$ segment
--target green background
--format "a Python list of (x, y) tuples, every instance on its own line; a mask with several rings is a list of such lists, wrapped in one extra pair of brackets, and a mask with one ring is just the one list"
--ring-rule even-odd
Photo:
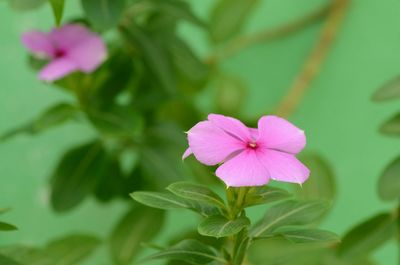
[[(396, 0), (353, 0), (349, 8), (337, 39), (331, 49), (318, 77), (312, 84), (300, 107), (290, 120), (305, 130), (308, 138), (307, 150), (318, 151), (331, 162), (337, 177), (338, 187), (337, 201), (323, 226), (341, 234), (360, 221), (377, 213), (395, 207), (391, 204), (379, 202), (376, 191), (376, 181), (384, 166), (393, 159), (399, 151), (399, 139), (382, 137), (377, 131), (379, 124), (398, 109), (398, 103), (376, 104), (371, 102), (370, 95), (386, 81), (400, 72), (400, 2)], [(102, 207), (91, 198), (71, 213), (60, 215), (52, 213), (48, 201), (48, 178), (62, 153), (72, 145), (86, 141), (94, 134), (85, 124), (74, 123), (63, 126), (34, 137), (20, 136), (0, 145), (0, 207), (13, 207), (13, 211), (4, 216), (6, 220), (14, 223), (21, 229), (17, 232), (1, 235), (0, 245), (18, 242), (27, 244), (44, 243), (49, 239), (72, 232), (92, 232), (105, 236), (125, 207), (117, 201)], [(47, 30), (53, 25), (52, 15), (48, 6), (30, 13), (18, 13), (10, 9), (6, 2), (1, 1), (0, 8), (0, 132), (30, 120), (47, 107), (58, 101), (73, 99), (51, 86), (40, 82), (26, 64), (27, 54), (19, 41), (21, 33), (32, 28)], [(243, 113), (244, 116), (260, 116), (273, 108), (284, 94), (309, 54), (314, 42), (318, 36), (321, 24), (316, 24), (288, 37), (255, 46), (228, 60), (223, 66), (226, 71), (242, 78), (249, 90)], [(327, 3), (322, 0), (263, 0), (246, 26), (246, 32), (253, 32), (262, 28), (280, 25)], [(187, 25), (182, 25), (182, 33), (193, 45), (199, 53), (205, 55), (209, 52), (206, 38), (197, 30)], [(396, 250), (395, 243), (391, 242), (379, 250), (374, 257), (384, 265), (395, 264)], [(212, 0), (191, 0), (196, 12), (206, 19)], [(182, 217), (193, 220), (191, 216), (180, 213), (169, 218), (167, 234), (172, 234), (180, 228), (175, 222)], [(76, 1), (69, 0), (66, 14), (78, 14), (81, 8)], [(211, 93), (204, 93), (202, 104), (207, 107)]]

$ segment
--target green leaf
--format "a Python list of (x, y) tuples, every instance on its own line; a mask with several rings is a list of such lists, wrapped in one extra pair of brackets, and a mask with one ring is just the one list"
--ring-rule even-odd
[(246, 21), (254, 8), (258, 2), (258, 0), (219, 0), (216, 5), (211, 15), (210, 28), (211, 37), (213, 41), (217, 43), (225, 41), (230, 38), (236, 34), (242, 29), (243, 25)]
[(139, 49), (144, 62), (149, 71), (156, 79), (161, 86), (167, 93), (172, 95), (176, 93), (176, 84), (175, 75), (173, 71), (172, 63), (167, 52), (163, 46), (148, 32), (136, 25), (132, 25), (128, 27), (126, 26), (120, 26), (120, 31), (127, 41), (131, 48), (135, 50)]
[(277, 233), (278, 235), (282, 236), (290, 241), (294, 243), (339, 243), (340, 239), (338, 235), (329, 231), (317, 229), (305, 229), (297, 230), (287, 229), (287, 231), (281, 231)]
[(323, 199), (333, 201), (335, 197), (336, 190), (336, 186), (334, 174), (332, 169), (330, 165), (324, 158), (317, 154), (311, 153), (307, 153), (301, 156), (300, 155), (300, 160), (309, 168), (312, 173), (310, 177), (302, 186), (297, 188), (297, 194), (299, 198), (304, 199)]
[(374, 93), (372, 97), (373, 100), (378, 102), (383, 101), (391, 100), (395, 99), (400, 98), (400, 76), (398, 76), (388, 82)]
[(7, 257), (0, 254), (0, 265), (22, 265), (22, 264), (15, 261)]
[(82, 0), (82, 6), (89, 21), (93, 24), (95, 28), (102, 30), (106, 30), (116, 26), (118, 23), (124, 10), (125, 4), (125, 0)]
[(250, 220), (246, 217), (239, 217), (233, 220), (230, 220), (223, 216), (210, 216), (201, 222), (198, 227), (198, 231), (201, 235), (208, 236), (217, 237), (217, 238), (230, 236), (239, 233), (241, 230), (250, 225)]
[(62, 19), (64, 8), (65, 0), (49, 0), (52, 7), (53, 12), (55, 19), (57, 25), (60, 25)]
[(16, 10), (22, 11), (26, 11), (38, 8), (39, 7), (43, 4), (44, 4), (46, 0), (8, 0), (9, 3), (12, 8)]
[(146, 242), (153, 238), (161, 229), (164, 219), (164, 212), (159, 210), (141, 206), (134, 208), (128, 212), (116, 226), (111, 236), (110, 245), (112, 256), (114, 260), (117, 264), (130, 264), (135, 256), (141, 251), (141, 243)]
[(177, 260), (185, 261), (187, 263), (197, 265), (202, 265), (210, 263), (212, 261), (219, 261), (225, 263), (227, 262), (217, 255), (215, 250), (211, 247), (204, 244), (196, 240), (187, 239), (165, 250), (163, 250), (147, 258), (146, 260), (160, 259)]
[(43, 255), (52, 260), (51, 264), (56, 265), (71, 265), (78, 264), (85, 259), (95, 251), (100, 244), (100, 240), (95, 237), (87, 235), (71, 235), (52, 242), (42, 251)]
[(90, 121), (97, 130), (101, 133), (107, 136), (120, 137), (129, 137), (134, 138), (139, 136), (142, 132), (144, 126), (144, 122), (143, 118), (138, 114), (136, 110), (131, 107), (125, 106), (113, 106), (105, 111), (90, 109), (88, 113), (88, 117)]
[(378, 193), (381, 199), (387, 201), (394, 201), (399, 199), (400, 197), (400, 156), (399, 156), (392, 162), (387, 166), (383, 173), (380, 177), (378, 183)]
[(175, 195), (167, 193), (154, 192), (138, 191), (139, 192), (134, 192), (130, 194), (131, 197), (138, 202), (148, 206), (150, 207), (167, 210), (181, 208), (189, 208), (189, 206), (185, 200)]
[(242, 265), (243, 263), (244, 258), (246, 257), (249, 246), (250, 246), (251, 240), (247, 235), (247, 228), (246, 230), (242, 230), (237, 237), (234, 247), (234, 254), (232, 258), (233, 260), (233, 265)]
[(52, 176), (51, 181), (51, 186), (52, 190), (51, 195), (51, 201), (53, 208), (57, 211), (67, 211), (78, 205), (88, 195), (95, 189), (97, 184), (105, 172), (105, 169), (107, 165), (107, 157), (103, 148), (99, 142), (93, 142), (73, 149), (69, 151), (64, 155)]
[(396, 136), (400, 136), (400, 113), (397, 114), (385, 122), (380, 128), (380, 132), (389, 135)]
[(322, 216), (329, 207), (329, 204), (324, 201), (286, 201), (270, 208), (262, 220), (255, 225), (250, 231), (250, 237), (259, 237), (265, 235), (271, 234), (278, 228), (284, 226), (301, 225), (305, 225), (310, 224)]
[(0, 220), (0, 231), (13, 231), (18, 230), (16, 229), (18, 228), (13, 225), (8, 223), (2, 222)]
[(226, 206), (222, 198), (215, 193), (207, 187), (203, 185), (186, 182), (176, 182), (167, 187), (167, 191), (168, 190), (176, 195), (186, 199), (192, 200), (196, 201), (210, 204), (218, 207), (222, 209), (226, 210)]
[(32, 134), (36, 134), (57, 126), (66, 122), (70, 120), (76, 116), (78, 111), (76, 107), (67, 103), (60, 103), (53, 106), (48, 109), (33, 121), (28, 124), (23, 126), (19, 128), (14, 129), (0, 136), (0, 141), (6, 140), (18, 134), (25, 133)]
[(285, 190), (273, 187), (266, 186), (262, 186), (260, 187), (254, 187), (250, 188), (246, 195), (244, 205), (244, 207), (248, 207), (256, 205), (265, 204), (275, 202), (281, 200), (287, 199), (288, 198), (292, 195)]
[(363, 222), (355, 227), (346, 234), (342, 240), (342, 242), (339, 246), (338, 251), (339, 256), (348, 259), (358, 259), (356, 258), (364, 257), (390, 239), (395, 235), (396, 228), (396, 224), (395, 217), (389, 214), (383, 213)]
[(136, 11), (138, 15), (142, 13), (143, 10), (160, 13), (168, 15), (176, 19), (180, 19), (185, 20), (199, 26), (203, 27), (205, 26), (204, 22), (195, 15), (192, 11), (189, 4), (185, 1), (177, 0), (142, 0), (137, 2), (135, 7), (135, 3), (131, 8)]

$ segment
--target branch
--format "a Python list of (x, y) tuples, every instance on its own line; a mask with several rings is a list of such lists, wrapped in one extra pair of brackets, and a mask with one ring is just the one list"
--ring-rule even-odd
[(310, 56), (304, 65), (302, 70), (295, 80), (292, 86), (275, 111), (276, 114), (282, 117), (287, 117), (292, 114), (300, 103), (306, 91), (321, 69), (321, 65), (326, 57), (337, 35), (339, 27), (343, 19), (349, 0), (334, 0), (332, 7), (324, 25), (320, 36)]
[(310, 25), (326, 16), (333, 7), (329, 5), (322, 8), (312, 12), (297, 20), (290, 22), (287, 24), (274, 29), (266, 29), (247, 36), (240, 37), (235, 39), (231, 42), (225, 47), (207, 57), (205, 61), (209, 63), (215, 63), (219, 61), (223, 60), (234, 55), (238, 53), (242, 50), (260, 43), (272, 40), (289, 35), (302, 29)]

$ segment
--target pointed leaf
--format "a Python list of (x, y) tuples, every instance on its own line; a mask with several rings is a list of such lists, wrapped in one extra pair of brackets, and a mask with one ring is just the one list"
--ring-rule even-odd
[(244, 228), (250, 226), (250, 220), (246, 217), (240, 217), (234, 220), (230, 220), (223, 216), (212, 216), (207, 218), (200, 223), (198, 227), (198, 231), (201, 235), (208, 236), (217, 237), (217, 238), (221, 237), (225, 237), (237, 234)]
[(159, 210), (141, 206), (132, 209), (126, 214), (115, 228), (111, 236), (110, 245), (112, 256), (117, 264), (130, 264), (135, 256), (140, 252), (142, 243), (147, 242), (157, 235), (161, 228), (164, 221), (164, 212)]
[(105, 30), (113, 27), (117, 25), (123, 12), (125, 5), (125, 0), (82, 0), (82, 6), (84, 10), (89, 21), (93, 24), (95, 28), (97, 28), (101, 30)]
[(155, 192), (137, 191), (139, 192), (134, 192), (130, 194), (131, 197), (138, 202), (151, 207), (161, 209), (167, 210), (181, 208), (190, 208), (186, 201), (186, 200), (183, 199), (175, 195), (167, 193)]
[(52, 8), (56, 23), (56, 25), (60, 25), (62, 19), (64, 8), (65, 0), (49, 0), (52, 7)]
[(380, 132), (388, 135), (395, 136), (400, 136), (400, 113), (398, 113), (383, 124), (380, 128)]
[(364, 257), (387, 241), (395, 235), (396, 227), (395, 217), (389, 214), (383, 213), (385, 214), (380, 214), (360, 224), (351, 230), (346, 234), (342, 240), (342, 242), (339, 246), (338, 251), (339, 256), (350, 259), (356, 259), (362, 257)]
[(400, 98), (400, 76), (398, 76), (388, 82), (374, 93), (372, 99), (379, 102), (382, 101), (392, 100), (393, 99)]
[(77, 115), (78, 111), (76, 107), (70, 104), (66, 103), (59, 103), (51, 107), (30, 123), (20, 127), (12, 130), (0, 136), (0, 141), (3, 141), (22, 133), (32, 134), (36, 134), (51, 128), (55, 127), (68, 121), (75, 117)]
[(280, 227), (284, 226), (301, 225), (305, 225), (310, 224), (323, 215), (328, 208), (329, 208), (329, 204), (324, 201), (286, 201), (270, 208), (262, 220), (259, 222), (251, 229), (249, 233), (251, 237), (257, 237), (270, 234), (275, 230)]
[(8, 223), (2, 222), (0, 220), (0, 231), (12, 231), (17, 230), (17, 226), (16, 228), (14, 225)]
[(383, 173), (380, 177), (378, 183), (378, 193), (381, 199), (387, 201), (394, 201), (399, 199), (400, 197), (400, 157), (398, 157), (391, 163), (387, 166)]
[(203, 185), (186, 182), (176, 182), (167, 187), (167, 189), (176, 195), (186, 199), (193, 200), (210, 204), (218, 207), (222, 209), (226, 209), (225, 203), (224, 203), (223, 199), (207, 187)]
[(196, 240), (187, 239), (165, 250), (159, 252), (147, 258), (146, 260), (158, 259), (179, 260), (184, 261), (187, 263), (197, 265), (202, 265), (207, 264), (214, 260), (219, 261), (225, 263), (226, 261), (217, 255), (215, 250), (211, 247), (204, 244)]
[(341, 242), (339, 236), (329, 231), (317, 229), (303, 229), (301, 230), (290, 230), (278, 232), (277, 234), (282, 236), (290, 241), (294, 243), (337, 243)]
[(242, 28), (247, 19), (258, 2), (258, 0), (219, 0), (216, 5), (211, 15), (211, 19), (210, 26), (211, 36), (212, 40), (218, 43), (224, 41), (228, 39), (239, 32)]
[(273, 187), (265, 186), (261, 186), (263, 187), (253, 187), (250, 189), (246, 195), (245, 201), (244, 203), (244, 207), (248, 207), (256, 205), (265, 204), (275, 202), (281, 200), (287, 199), (287, 198), (291, 197), (291, 194), (286, 191), (285, 190)]
[(105, 172), (105, 169), (107, 165), (107, 157), (104, 150), (99, 142), (93, 142), (73, 149), (67, 152), (61, 160), (54, 173), (51, 180), (51, 186), (52, 190), (51, 195), (51, 201), (53, 208), (57, 211), (67, 211), (78, 205), (87, 196), (93, 191)]

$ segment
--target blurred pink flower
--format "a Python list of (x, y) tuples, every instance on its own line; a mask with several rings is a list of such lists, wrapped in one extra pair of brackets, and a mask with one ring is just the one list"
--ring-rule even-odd
[(309, 177), (310, 171), (295, 157), (304, 147), (306, 143), (306, 138), (304, 132), (289, 122), (282, 118), (275, 116), (264, 116), (259, 119), (258, 124), (258, 129), (248, 128), (243, 123), (236, 119), (216, 114), (210, 114), (207, 120), (198, 123), (188, 131), (188, 139), (189, 147), (183, 155), (183, 159), (192, 154), (202, 163), (206, 165), (212, 165), (221, 164), (216, 171), (216, 175), (225, 182), (227, 186), (239, 187), (240, 186), (258, 186), (265, 185), (271, 179), (285, 182), (302, 183)]
[(24, 33), (22, 37), (23, 44), (35, 55), (51, 61), (40, 71), (39, 78), (45, 81), (54, 81), (76, 71), (81, 71), (87, 73), (91, 73), (105, 60), (107, 53), (105, 45), (100, 37), (83, 26), (76, 24), (68, 24), (59, 28), (55, 28), (48, 33), (37, 31), (32, 31)]

